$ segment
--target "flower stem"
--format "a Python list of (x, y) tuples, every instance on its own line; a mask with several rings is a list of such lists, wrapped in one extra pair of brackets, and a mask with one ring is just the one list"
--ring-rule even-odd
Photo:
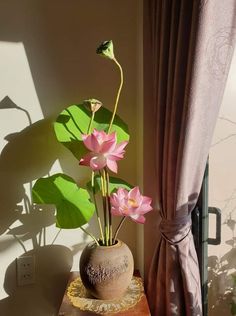
[(105, 244), (107, 247), (108, 243), (108, 233), (107, 216), (107, 212), (106, 199), (105, 184), (103, 175), (102, 175), (100, 171), (101, 183), (102, 198), (103, 206), (104, 220), (104, 224), (105, 240)]
[(109, 174), (105, 168), (106, 185), (106, 196), (108, 209), (109, 223), (109, 245), (112, 245), (112, 224), (111, 207), (110, 201), (109, 186)]
[(91, 130), (92, 124), (94, 120), (95, 112), (92, 112), (92, 114), (88, 128), (87, 134), (90, 134), (91, 132)]
[(100, 218), (98, 211), (98, 210), (95, 194), (94, 178), (94, 171), (92, 171), (92, 177), (91, 181), (92, 187), (93, 197), (95, 206), (96, 214), (97, 218), (100, 231), (101, 238), (102, 242), (103, 245), (104, 243), (104, 236), (102, 228), (102, 226)]
[(110, 215), (109, 211), (109, 207), (108, 186), (106, 174), (106, 170), (104, 169), (103, 168), (102, 172), (104, 187), (104, 196), (105, 208), (107, 224), (107, 229), (106, 227), (107, 235), (107, 241), (106, 239), (107, 244), (105, 245), (111, 245), (111, 238), (110, 240), (111, 233), (110, 229), (111, 229)]
[(118, 104), (121, 91), (123, 84), (123, 71), (121, 66), (118, 61), (115, 58), (113, 59), (116, 64), (119, 68), (120, 72), (120, 84), (117, 94), (114, 108), (113, 113), (109, 126), (108, 133), (110, 133), (117, 109)]
[(99, 244), (96, 238), (89, 232), (81, 226), (80, 228), (81, 230), (92, 238), (99, 247)]
[(113, 242), (115, 242), (117, 238), (117, 236), (119, 232), (119, 231), (123, 224), (126, 218), (126, 216), (124, 216), (120, 222), (118, 226), (114, 235), (114, 238)]

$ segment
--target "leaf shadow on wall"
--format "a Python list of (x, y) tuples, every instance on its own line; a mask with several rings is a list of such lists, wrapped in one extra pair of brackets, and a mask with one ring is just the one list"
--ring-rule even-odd
[[(95, 97), (102, 100), (104, 104), (112, 106), (119, 78), (113, 66), (105, 60), (96, 57), (95, 52), (97, 45), (106, 38), (112, 38), (122, 49), (117, 48), (117, 52), (120, 57), (121, 62), (127, 60), (126, 72), (129, 92), (125, 86), (121, 98), (124, 111), (128, 117), (132, 117), (136, 111), (135, 106), (127, 106), (136, 102), (136, 92), (132, 94), (131, 91), (136, 91), (136, 58), (130, 59), (130, 48), (136, 47), (136, 12), (131, 4), (127, 5), (127, 11), (129, 18), (121, 24), (119, 19), (123, 17), (123, 9), (118, 2), (110, 5), (108, 0), (91, 4), (91, 2), (82, 0), (72, 1), (69, 6), (66, 2), (50, 1), (26, 1), (9, 0), (0, 2), (0, 40), (3, 48), (7, 47), (13, 55), (4, 57), (4, 62), (11, 73), (12, 68), (13, 84), (10, 76), (2, 74), (4, 81), (4, 88), (13, 91), (14, 96), (28, 100), (28, 93), (35, 101), (35, 93), (37, 95), (44, 117), (56, 116), (68, 104), (77, 103), (89, 97)], [(16, 163), (20, 174), (15, 175), (0, 162), (0, 184), (3, 188), (0, 194), (4, 201), (0, 207), (0, 234), (7, 230), (23, 213), (23, 209), (17, 206), (24, 196), (27, 203), (22, 179), (26, 177), (25, 181), (32, 181), (23, 173), (28, 171), (18, 168), (26, 167), (33, 168), (33, 161), (29, 161), (29, 166), (21, 160), (21, 164), (16, 161), (24, 154), (23, 149), (29, 150), (27, 144), (22, 138), (22, 151), (19, 145), (18, 150), (14, 150), (13, 144), (17, 142), (17, 136), (23, 136), (23, 131), (13, 136), (4, 150), (4, 163), (8, 155), (12, 166)], [(36, 235), (36, 231), (40, 229), (42, 225), (34, 228), (26, 223), (27, 217), (22, 217), (25, 221), (20, 229), (24, 230), (25, 239)], [(69, 174), (76, 171), (72, 163), (61, 157), (60, 161), (63, 171)], [(0, 245), (0, 253), (12, 246), (17, 242), (12, 238), (3, 240)], [(128, 227), (126, 237), (135, 247), (134, 234), (135, 230), (134, 225)], [(72, 250), (74, 254), (81, 249), (81, 244), (75, 244)], [(40, 216), (37, 209), (31, 209), (31, 215)], [(1, 312), (2, 305), (0, 305), (0, 314), (11, 316), (8, 311)], [(38, 316), (33, 308), (27, 315)], [(23, 311), (20, 309), (12, 315), (23, 315)], [(35, 150), (42, 148), (42, 154), (48, 155), (45, 148), (41, 147)], [(25, 297), (22, 305), (27, 305), (29, 300)], [(51, 215), (47, 219), (43, 216), (46, 223), (52, 220)], [(128, 171), (135, 177), (135, 168)], [(38, 167), (48, 159), (44, 156)], [(36, 101), (32, 106), (32, 111), (38, 105)], [(47, 174), (47, 167), (45, 173), (38, 172), (41, 176)], [(34, 238), (34, 243), (37, 247), (38, 240)], [(87, 23), (89, 19), (95, 23)], [(37, 304), (40, 305), (40, 295)], [(19, 51), (22, 56), (17, 56)], [(20, 64), (15, 66), (15, 61)], [(7, 90), (5, 94), (11, 94)], [(44, 137), (48, 137), (46, 131)], [(39, 175), (35, 174), (34, 179)], [(20, 91), (20, 87), (25, 91)], [(20, 232), (16, 230), (12, 233)], [(128, 99), (124, 98), (125, 94)], [(54, 141), (51, 146), (55, 145)]]
[[(49, 206), (36, 206), (31, 203), (31, 199), (26, 193), (24, 187), (27, 183), (31, 189), (33, 180), (48, 174), (53, 164), (60, 154), (60, 145), (56, 142), (52, 126), (51, 119), (44, 119), (32, 124), (29, 113), (16, 105), (8, 96), (0, 102), (0, 109), (11, 110), (15, 109), (22, 110), (26, 113), (30, 125), (19, 132), (8, 135), (4, 138), (8, 141), (0, 156), (0, 235), (5, 234), (3, 239), (0, 238), (0, 255), (4, 255), (5, 251), (18, 243), (22, 248), (23, 252), (22, 256), (29, 255), (35, 255), (37, 267), (36, 274), (36, 280), (35, 284), (23, 287), (17, 287), (16, 280), (16, 264), (15, 259), (8, 267), (5, 276), (4, 288), (9, 297), (0, 301), (0, 314), (12, 316), (17, 314), (28, 316), (34, 311), (34, 315), (42, 315), (51, 309), (58, 309), (73, 261), (73, 256), (84, 247), (84, 243), (74, 245), (71, 250), (64, 246), (60, 245), (54, 245), (55, 239), (50, 241), (50, 246), (46, 233), (46, 228), (54, 224), (55, 222), (54, 208)], [(29, 251), (26, 250), (25, 241), (31, 240), (33, 249)], [(35, 305), (39, 306), (36, 313)], [(28, 295), (31, 299), (26, 299)], [(15, 224), (12, 229), (12, 224)]]
[(236, 221), (230, 217), (224, 222), (232, 232), (232, 238), (224, 243), (232, 247), (231, 249), (220, 258), (214, 255), (208, 258), (208, 278), (209, 296), (208, 294), (209, 302), (209, 308), (210, 306), (209, 314), (213, 313), (215, 315), (230, 315), (230, 311), (233, 303), (233, 298), (236, 284), (234, 284), (234, 279), (236, 276), (236, 239), (235, 235), (236, 229)]
[[(51, 121), (44, 119), (30, 125), (19, 132), (7, 135), (5, 138), (8, 142), (1, 152), (0, 159), (0, 198), (1, 202), (0, 221), (0, 234), (4, 233), (17, 219), (21, 221), (26, 230), (20, 229), (12, 231), (13, 235), (18, 233), (22, 235), (27, 235), (29, 228), (30, 216), (38, 216), (38, 222), (34, 224), (37, 226), (32, 228), (32, 232), (39, 233), (40, 227), (48, 226), (55, 222), (53, 210), (46, 212), (39, 213), (40, 210), (36, 208), (31, 204), (30, 199), (25, 193), (24, 184), (32, 185), (32, 181), (48, 173), (52, 165), (58, 157), (58, 148), (53, 136), (52, 125)], [(23, 199), (24, 207), (18, 205)], [(2, 107), (2, 102), (0, 102), (0, 110)], [(25, 215), (22, 214), (25, 207)], [(27, 237), (32, 238), (31, 233)]]
[[(126, 17), (124, 17), (124, 8), (117, 2), (112, 3), (108, 0), (93, 2), (81, 0), (71, 1), (69, 6), (66, 2), (51, 1), (9, 0), (0, 2), (0, 50), (3, 46), (5, 54), (3, 56), (4, 68), (9, 69), (9, 76), (2, 75), (7, 94), (13, 93), (15, 100), (35, 100), (31, 107), (27, 103), (27, 109), (32, 108), (32, 112), (40, 107), (44, 117), (56, 117), (67, 105), (79, 103), (87, 98), (95, 98), (101, 100), (106, 107), (113, 109), (119, 81), (119, 71), (112, 63), (96, 55), (96, 48), (103, 40), (112, 39), (116, 45), (115, 50), (121, 64), (125, 65), (124, 71), (126, 82), (122, 90), (120, 100), (119, 115), (128, 119), (130, 131), (136, 132), (137, 100), (138, 87), (137, 82), (137, 27), (137, 2), (132, 0), (125, 3)], [(128, 182), (133, 182), (137, 181), (136, 166), (131, 153), (136, 151), (137, 135), (133, 136), (129, 144), (129, 153), (126, 157), (126, 162), (121, 162), (121, 172)], [(127, 229), (121, 232), (135, 255), (137, 246), (135, 240), (137, 224), (126, 222)], [(72, 176), (77, 173), (78, 163), (65, 155), (59, 158), (62, 171)], [(134, 58), (130, 58), (131, 51)]]

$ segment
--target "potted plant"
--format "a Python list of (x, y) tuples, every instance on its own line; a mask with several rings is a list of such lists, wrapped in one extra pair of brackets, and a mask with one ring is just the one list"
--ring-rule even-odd
[[(33, 202), (40, 204), (54, 204), (56, 208), (56, 227), (67, 229), (80, 228), (94, 240), (83, 250), (80, 261), (80, 272), (82, 281), (93, 296), (102, 299), (113, 299), (119, 297), (124, 293), (130, 282), (133, 274), (133, 257), (127, 245), (118, 239), (118, 233), (126, 218), (143, 224), (145, 220), (144, 214), (152, 210), (151, 203), (151, 198), (142, 195), (138, 187), (133, 187), (123, 180), (113, 176), (109, 173), (117, 173), (117, 161), (123, 159), (129, 139), (128, 126), (116, 113), (123, 82), (123, 72), (121, 66), (115, 57), (112, 41), (105, 41), (97, 49), (98, 54), (111, 60), (118, 66), (121, 79), (116, 98), (113, 113), (104, 107), (101, 102), (95, 99), (89, 99), (78, 105), (71, 105), (61, 112), (54, 124), (54, 128), (57, 140), (67, 147), (78, 160), (80, 165), (89, 167), (91, 171), (91, 179), (88, 183), (86, 189), (79, 187), (72, 178), (64, 174), (60, 173), (47, 177), (38, 179), (35, 183), (32, 190)], [(91, 218), (95, 214), (101, 236), (97, 237), (83, 227)], [(113, 216), (122, 216), (120, 223), (114, 231), (112, 220)], [(102, 202), (102, 210), (98, 206), (99, 197)]]

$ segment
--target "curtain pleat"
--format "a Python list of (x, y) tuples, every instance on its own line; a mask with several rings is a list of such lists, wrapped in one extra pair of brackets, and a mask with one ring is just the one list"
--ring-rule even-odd
[(154, 206), (157, 211), (151, 214), (145, 226), (145, 268), (147, 283), (147, 292), (152, 315), (157, 316), (198, 316), (202, 315), (200, 280), (198, 262), (191, 229), (191, 213), (197, 201), (213, 132), (222, 98), (235, 40), (235, 0), (225, 2), (210, 0), (201, 1), (177, 0), (146, 0), (144, 4), (144, 122), (145, 147), (144, 158), (145, 167), (144, 186), (146, 193), (154, 197)]

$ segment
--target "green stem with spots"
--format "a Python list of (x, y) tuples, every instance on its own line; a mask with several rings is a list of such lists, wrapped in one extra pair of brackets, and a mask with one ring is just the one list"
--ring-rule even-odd
[(123, 84), (123, 71), (121, 66), (118, 61), (114, 58), (113, 60), (116, 64), (118, 67), (120, 71), (120, 86), (119, 86), (117, 94), (114, 108), (113, 113), (109, 126), (108, 133), (112, 132), (111, 131), (112, 126), (115, 116), (116, 113), (119, 100), (121, 91)]
[(98, 211), (98, 210), (95, 194), (94, 178), (94, 171), (92, 171), (92, 178), (91, 182), (92, 186), (93, 197), (95, 206), (96, 214), (97, 218), (100, 231), (101, 238), (102, 242), (103, 245), (104, 243), (104, 236), (102, 228), (102, 226), (100, 218)]
[(87, 134), (90, 134), (91, 132), (91, 130), (92, 124), (94, 120), (95, 112), (92, 112), (92, 114), (88, 128)]
[(117, 238), (117, 234), (118, 236), (119, 231), (123, 224), (126, 218), (126, 216), (124, 216), (120, 222), (118, 226), (114, 235), (114, 241), (113, 239), (114, 244)]
[(107, 210), (106, 199), (105, 184), (103, 175), (100, 171), (101, 184), (102, 198), (103, 205), (104, 221), (104, 227), (105, 243), (106, 247), (108, 244), (108, 236), (109, 236), (108, 232), (107, 217)]
[(104, 170), (106, 181), (106, 196), (108, 209), (109, 229), (109, 245), (112, 245), (113, 241), (112, 243), (112, 223), (111, 206), (110, 202), (109, 185), (109, 174), (107, 170), (106, 169)]
[(104, 168), (102, 171), (103, 184), (104, 192), (104, 203), (106, 218), (106, 244), (107, 246), (110, 245), (110, 234), (111, 234), (110, 230), (111, 226), (110, 224), (109, 207), (108, 190), (108, 185), (107, 183), (106, 172)]

